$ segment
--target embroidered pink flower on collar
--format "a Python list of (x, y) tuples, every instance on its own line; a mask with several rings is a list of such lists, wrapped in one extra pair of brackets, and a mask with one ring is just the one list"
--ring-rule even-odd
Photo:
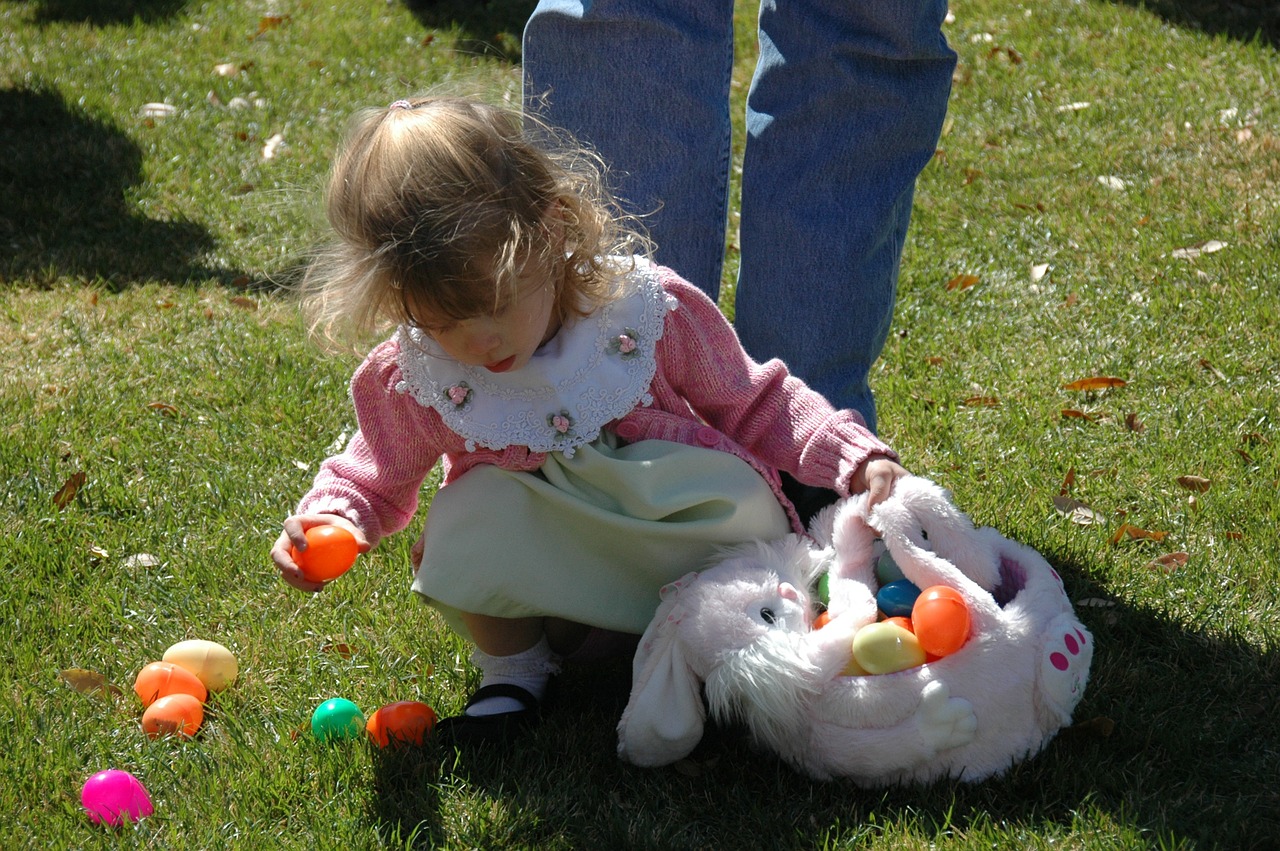
[(460, 382), (445, 389), (445, 397), (457, 408), (461, 408), (469, 402), (473, 392), (469, 385), (465, 382)]
[(640, 340), (638, 332), (630, 328), (625, 328), (623, 332), (610, 339), (608, 346), (610, 352), (625, 358), (635, 357), (640, 354), (639, 350)]
[(563, 436), (567, 436), (571, 433), (574, 423), (573, 419), (566, 410), (558, 413), (548, 415), (547, 420), (548, 425), (559, 435)]

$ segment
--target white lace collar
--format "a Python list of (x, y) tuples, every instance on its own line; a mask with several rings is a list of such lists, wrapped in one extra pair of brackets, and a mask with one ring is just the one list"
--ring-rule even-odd
[(437, 410), (448, 427), (466, 439), (470, 452), (478, 445), (497, 450), (517, 444), (536, 452), (562, 451), (571, 456), (575, 448), (596, 439), (604, 425), (653, 400), (648, 392), (657, 367), (654, 347), (662, 335), (666, 310), (675, 308), (675, 300), (667, 296), (650, 264), (639, 262), (625, 282), (622, 296), (594, 313), (566, 325), (538, 351), (527, 366), (512, 373), (492, 373), (482, 367), (464, 365), (448, 357), (428, 334), (404, 325), (395, 334), (402, 377), (396, 390), (409, 393), (418, 403)]

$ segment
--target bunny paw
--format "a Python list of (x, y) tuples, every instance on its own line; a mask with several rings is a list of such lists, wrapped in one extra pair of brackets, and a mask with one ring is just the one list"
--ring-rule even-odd
[(974, 739), (977, 728), (977, 718), (971, 703), (967, 699), (950, 697), (948, 685), (935, 680), (924, 687), (916, 720), (924, 742), (936, 752), (965, 745)]
[(1046, 629), (1041, 668), (1041, 687), (1045, 701), (1066, 719), (1070, 717), (1072, 711), (1081, 698), (1088, 675), (1092, 654), (1092, 640), (1085, 628), (1069, 613), (1064, 613), (1050, 623)]

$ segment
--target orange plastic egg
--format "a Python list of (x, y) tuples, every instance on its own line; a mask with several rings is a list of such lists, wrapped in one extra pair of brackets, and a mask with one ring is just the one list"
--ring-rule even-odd
[(971, 627), (971, 617), (967, 602), (957, 590), (949, 586), (935, 585), (925, 589), (915, 603), (912, 612), (912, 620), (917, 638), (925, 651), (933, 657), (944, 657), (959, 650), (968, 639)]
[(400, 701), (385, 705), (374, 712), (367, 720), (366, 731), (372, 740), (381, 747), (410, 744), (421, 746), (435, 725), (437, 718), (433, 709), (426, 704), (418, 701)]
[(176, 693), (158, 699), (149, 706), (142, 716), (142, 728), (150, 738), (168, 735), (191, 737), (199, 730), (204, 718), (203, 707), (200, 701), (190, 694)]
[(148, 664), (139, 672), (135, 680), (134, 688), (144, 707), (148, 707), (158, 699), (175, 694), (188, 694), (202, 704), (208, 697), (207, 689), (197, 676), (184, 668), (173, 663), (161, 661)]
[(910, 618), (903, 616), (886, 617), (883, 622), (896, 625), (909, 632), (914, 632), (913, 622)]
[(328, 581), (338, 577), (351, 568), (355, 561), (359, 551), (355, 536), (345, 528), (334, 525), (313, 526), (306, 530), (307, 549), (301, 551), (291, 547), (291, 557), (307, 579), (314, 582)]

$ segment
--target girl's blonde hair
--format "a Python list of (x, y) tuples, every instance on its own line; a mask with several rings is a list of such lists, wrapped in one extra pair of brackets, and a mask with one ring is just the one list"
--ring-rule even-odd
[(554, 308), (560, 321), (588, 313), (615, 296), (620, 277), (617, 258), (651, 253), (648, 241), (632, 217), (624, 215), (605, 189), (603, 163), (587, 149), (563, 143), (564, 136), (509, 110), (464, 98), (426, 96), (360, 112), (334, 162), (325, 195), (326, 214), (336, 238), (310, 262), (303, 277), (303, 305), (313, 333), (333, 342), (339, 329), (365, 334), (391, 324), (417, 324), (424, 318), (462, 320), (499, 311), (513, 300), (518, 279), (532, 268), (551, 278), (557, 288)]

